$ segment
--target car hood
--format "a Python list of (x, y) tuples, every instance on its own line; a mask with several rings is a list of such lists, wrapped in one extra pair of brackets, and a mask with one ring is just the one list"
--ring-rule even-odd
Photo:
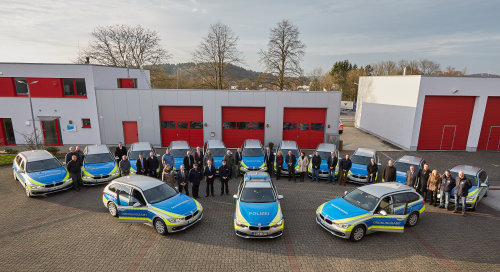
[(98, 163), (94, 164), (85, 164), (83, 165), (84, 171), (92, 175), (93, 176), (98, 176), (109, 175), (115, 168), (117, 166), (115, 161), (111, 161), (111, 162)]
[(406, 183), (406, 172), (401, 171), (397, 171), (396, 174), (396, 181), (402, 183)]
[(175, 170), (179, 170), (181, 165), (183, 164), (183, 159), (185, 158), (181, 157), (183, 158), (179, 157), (174, 157), (174, 168)]
[(250, 225), (258, 226), (258, 224), (265, 226), (269, 225), (275, 218), (278, 212), (279, 208), (279, 202), (261, 203), (251, 203), (243, 202), (239, 201), (239, 206), (238, 204), (240, 214), (245, 218)]
[(66, 178), (68, 174), (67, 170), (63, 167), (59, 167), (59, 168), (52, 169), (39, 172), (36, 172), (28, 173), (29, 178), (33, 179), (37, 182), (44, 184), (51, 184), (62, 181)]
[(218, 169), (222, 164), (222, 160), (223, 162), (224, 157), (213, 157), (214, 168), (215, 166)]
[(338, 220), (350, 218), (369, 213), (369, 212), (363, 209), (357, 207), (344, 200), (341, 196), (328, 202), (323, 206), (321, 213), (329, 219), (332, 220)]
[(366, 165), (356, 164), (353, 163), (351, 168), (350, 171), (354, 174), (356, 175), (367, 176), (367, 172)]
[(243, 156), (242, 158), (242, 162), (249, 168), (260, 168), (264, 163), (264, 156), (259, 156), (255, 157), (251, 156)]
[(153, 207), (162, 210), (183, 216), (186, 216), (193, 213), (197, 210), (197, 205), (194, 199), (182, 193), (178, 193), (178, 194), (164, 201), (158, 203), (152, 204)]

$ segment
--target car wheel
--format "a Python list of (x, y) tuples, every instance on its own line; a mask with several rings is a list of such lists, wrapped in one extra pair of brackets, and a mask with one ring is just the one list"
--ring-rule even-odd
[(350, 237), (351, 241), (357, 242), (361, 240), (365, 235), (365, 227), (361, 225), (358, 225), (352, 230), (351, 235)]
[(411, 213), (408, 217), (407, 224), (409, 227), (413, 227), (417, 225), (419, 217), (419, 214), (416, 212)]
[(117, 209), (116, 205), (112, 202), (109, 202), (107, 206), (108, 208), (109, 213), (114, 217), (117, 217), (118, 215)]
[(31, 190), (30, 190), (28, 185), (26, 183), (25, 185), (25, 192), (27, 197), (32, 197)]
[(154, 222), (154, 226), (156, 231), (161, 235), (166, 235), (168, 231), (166, 225), (162, 219), (157, 218)]

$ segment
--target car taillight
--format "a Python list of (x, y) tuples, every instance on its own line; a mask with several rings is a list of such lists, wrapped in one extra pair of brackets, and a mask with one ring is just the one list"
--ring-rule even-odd
[(423, 199), (422, 204), (425, 205), (425, 200), (424, 201)]

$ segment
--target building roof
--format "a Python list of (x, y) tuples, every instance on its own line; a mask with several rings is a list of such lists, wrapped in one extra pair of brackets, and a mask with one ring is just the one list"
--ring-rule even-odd
[(450, 172), (454, 172), (457, 173), (461, 171), (465, 172), (463, 173), (465, 174), (472, 175), (476, 175), (479, 171), (483, 170), (481, 168), (473, 166), (467, 165), (457, 165), (450, 170)]
[(247, 139), (246, 141), (245, 139), (244, 146), (246, 148), (261, 148), (262, 146), (261, 142), (259, 141), (261, 140), (255, 139)]
[(419, 165), (422, 160), (423, 162), (423, 158), (414, 156), (406, 155), (403, 156), (396, 161), (399, 162), (415, 165)]
[(316, 151), (325, 152), (329, 152), (336, 151), (336, 148), (335, 144), (327, 143), (320, 143), (316, 149)]
[(208, 140), (207, 143), (207, 149), (214, 148), (225, 148), (225, 147), (224, 143), (220, 140)]
[(381, 197), (390, 193), (393, 193), (405, 191), (415, 191), (414, 189), (408, 186), (398, 182), (386, 182), (384, 183), (378, 183), (370, 185), (363, 186), (359, 188), (357, 188), (361, 190), (372, 195), (380, 198)]
[(133, 143), (130, 148), (131, 151), (137, 151), (146, 150), (148, 151), (152, 149), (152, 147), (150, 143), (148, 142), (136, 142), (138, 143)]
[(170, 150), (175, 149), (190, 149), (190, 147), (187, 141), (171, 141), (170, 146)]
[(144, 191), (160, 185), (165, 183), (160, 180), (155, 178), (154, 178), (142, 175), (128, 175), (130, 176), (120, 177), (114, 181), (119, 182), (135, 186), (139, 188)]
[(298, 145), (296, 141), (282, 141), (280, 147), (282, 149), (288, 149), (286, 150), (294, 149), (298, 149)]
[(99, 144), (101, 145), (89, 145), (86, 147), (85, 154), (97, 154), (110, 153), (109, 148), (105, 145)]
[(376, 153), (377, 152), (373, 149), (367, 148), (358, 148), (354, 153), (354, 155), (366, 157), (374, 157)]
[[(84, 63), (85, 64), (73, 63), (30, 63), (12, 62), (0, 62), (0, 65), (59, 65), (78, 66), (89, 66), (102, 67), (106, 67), (127, 69), (135, 69), (139, 70), (142, 68), (135, 68), (119, 66), (115, 66), (98, 64), (94, 64), (92, 63), (88, 64)], [(141, 69), (144, 70), (149, 70), (147, 69)]]
[(24, 151), (19, 153), (27, 159), (27, 161), (36, 161), (54, 158), (54, 156), (49, 152), (45, 150), (30, 150), (28, 151)]

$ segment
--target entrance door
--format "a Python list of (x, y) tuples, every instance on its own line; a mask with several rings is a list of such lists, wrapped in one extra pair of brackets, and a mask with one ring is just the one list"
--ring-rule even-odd
[(493, 150), (500, 151), (500, 126), (491, 126), (488, 138), (487, 147), (486, 145), (486, 150)]
[[(13, 121), (9, 118), (3, 118), (5, 119), (0, 119), (1, 120), (0, 125), (3, 129), (3, 131), (6, 143), (4, 144), (9, 145), (16, 145), (14, 132), (12, 122)], [(0, 133), (0, 137), (2, 137), (1, 132)], [(1, 128), (0, 131), (2, 130)]]
[(137, 122), (135, 121), (125, 121), (123, 122), (124, 142), (126, 145), (138, 142), (138, 133)]
[(44, 140), (45, 145), (50, 146), (57, 146), (62, 145), (62, 141), (60, 127), (59, 121), (58, 119), (54, 119), (54, 120), (45, 121), (41, 121)]
[(440, 149), (441, 150), (453, 150), (454, 138), (455, 140), (456, 126), (454, 125), (445, 125), (443, 126), (442, 135)]

